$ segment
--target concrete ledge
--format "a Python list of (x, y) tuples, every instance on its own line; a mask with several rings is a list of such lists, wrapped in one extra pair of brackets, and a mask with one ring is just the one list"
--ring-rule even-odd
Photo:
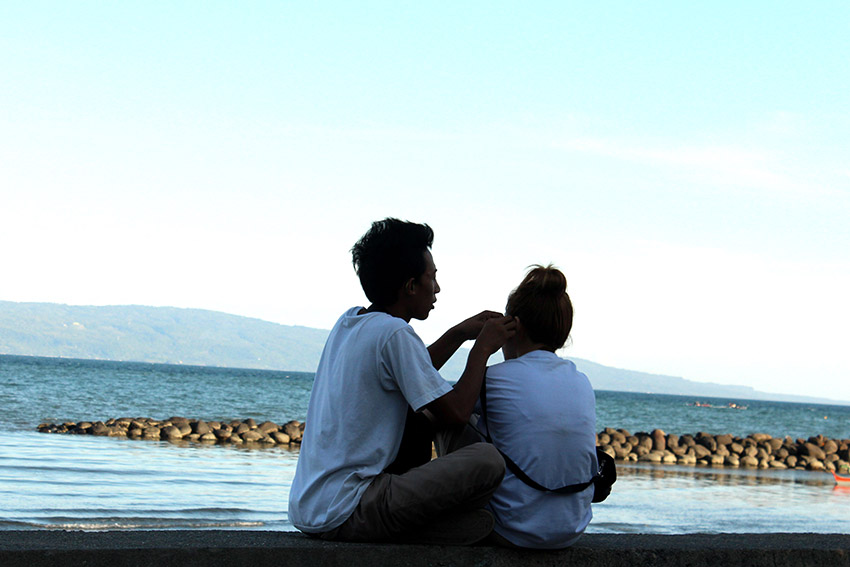
[(196, 566), (357, 567), (388, 566), (419, 567), (482, 567), (589, 566), (593, 567), (703, 565), (774, 567), (811, 565), (850, 566), (850, 534), (757, 534), (625, 535), (587, 535), (573, 548), (555, 552), (521, 551), (490, 547), (461, 547), (327, 543), (314, 540), (297, 533), (244, 531), (159, 531), (72, 532), (34, 531), (0, 531), (0, 567), (78, 566), (95, 567), (192, 567)]

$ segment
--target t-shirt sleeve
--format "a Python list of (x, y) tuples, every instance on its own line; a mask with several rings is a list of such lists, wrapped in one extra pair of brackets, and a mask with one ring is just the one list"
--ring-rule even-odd
[(393, 333), (384, 346), (381, 359), (382, 386), (388, 390), (400, 390), (410, 406), (416, 411), (452, 390), (451, 385), (443, 379), (434, 367), (427, 349), (422, 341), (410, 327), (406, 326)]

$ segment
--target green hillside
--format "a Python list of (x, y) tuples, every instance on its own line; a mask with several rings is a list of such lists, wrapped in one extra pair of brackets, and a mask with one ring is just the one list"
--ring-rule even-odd
[(315, 371), (328, 331), (296, 326), (289, 326), (207, 310), (136, 306), (73, 306), (43, 303), (19, 303), (0, 301), (0, 354), (7, 354), (183, 364), (304, 371)]

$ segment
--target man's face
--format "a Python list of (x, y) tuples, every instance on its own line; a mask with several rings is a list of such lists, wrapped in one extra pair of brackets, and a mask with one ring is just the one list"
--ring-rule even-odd
[(428, 249), (424, 251), (425, 265), (425, 271), (415, 283), (414, 310), (413, 317), (420, 320), (426, 319), (433, 308), (437, 299), (436, 294), (440, 292), (440, 288), (436, 278), (436, 274), (437, 270), (431, 253)]

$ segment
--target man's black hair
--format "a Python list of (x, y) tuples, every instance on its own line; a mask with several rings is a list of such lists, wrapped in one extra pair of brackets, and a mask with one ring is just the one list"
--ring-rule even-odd
[(373, 223), (371, 227), (352, 248), (352, 262), (366, 296), (373, 304), (384, 307), (391, 305), (396, 302), (400, 289), (411, 278), (418, 279), (425, 271), (426, 267), (424, 253), (433, 243), (433, 230), (426, 224), (418, 224), (393, 218), (387, 218)]

